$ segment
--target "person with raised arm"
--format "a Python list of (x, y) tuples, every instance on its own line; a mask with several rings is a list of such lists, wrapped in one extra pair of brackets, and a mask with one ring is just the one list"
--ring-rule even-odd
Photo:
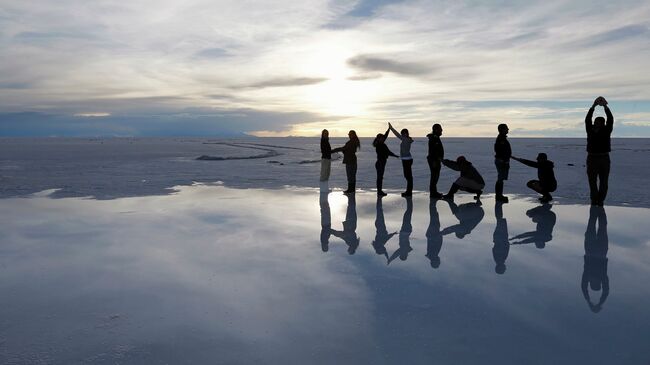
[(512, 153), (509, 141), (507, 140), (507, 136), (509, 129), (507, 125), (502, 123), (498, 125), (498, 135), (494, 144), (495, 160), (495, 164), (497, 172), (497, 180), (495, 184), (495, 197), (496, 201), (506, 203), (508, 202), (508, 198), (503, 195), (504, 181), (508, 180), (509, 170), (509, 162)]
[(432, 133), (427, 135), (428, 141), (428, 153), (427, 160), (430, 170), (430, 182), (429, 187), (430, 197), (436, 199), (442, 198), (443, 194), (437, 191), (437, 183), (439, 179), (442, 159), (444, 158), (444, 148), (440, 138), (443, 132), (441, 125), (436, 123), (432, 127)]
[(377, 186), (377, 196), (382, 197), (388, 195), (383, 190), (383, 178), (386, 164), (389, 156), (399, 157), (391, 151), (389, 149), (385, 142), (388, 137), (389, 130), (388, 128), (384, 134), (377, 134), (377, 135), (373, 142), (373, 146), (375, 147), (377, 156), (377, 160), (375, 164), (377, 174), (377, 178), (376, 182)]
[(548, 159), (546, 153), (539, 153), (536, 161), (533, 161), (513, 156), (511, 158), (525, 165), (532, 167), (537, 168), (538, 180), (531, 180), (527, 182), (527, 186), (531, 189), (542, 195), (539, 199), (540, 202), (545, 203), (549, 202), (553, 199), (550, 193), (555, 191), (557, 187), (557, 182), (554, 173), (554, 163)]
[[(608, 103), (604, 97), (598, 96), (590, 108), (585, 118), (585, 125), (587, 136), (587, 174), (589, 182), (591, 205), (603, 206), (608, 190), (608, 180), (610, 169), (610, 160), (609, 153), (611, 150), (611, 144), (610, 140), (613, 129), (614, 118), (608, 106)], [(603, 107), (607, 118), (607, 120), (601, 116), (592, 119), (595, 108), (599, 105)]]
[(336, 148), (331, 150), (331, 153), (342, 152), (344, 157), (343, 162), (346, 166), (346, 172), (348, 184), (348, 188), (344, 192), (344, 194), (355, 194), (356, 182), (357, 162), (356, 151), (360, 149), (360, 142), (355, 131), (351, 129), (348, 134), (350, 140), (342, 147)]
[(395, 135), (395, 136), (401, 140), (400, 147), (400, 158), (402, 162), (404, 176), (407, 182), (407, 186), (406, 191), (401, 194), (402, 197), (407, 197), (412, 196), (413, 184), (413, 176), (412, 172), (413, 158), (410, 151), (413, 140), (409, 135), (408, 129), (403, 129), (398, 133), (391, 123), (388, 123), (390, 129)]
[(445, 159), (442, 160), (442, 164), (451, 169), (460, 172), (460, 176), (452, 185), (448, 193), (443, 196), (444, 199), (453, 200), (454, 194), (460, 190), (476, 194), (475, 199), (479, 200), (484, 188), (485, 184), (484, 180), (480, 174), (472, 164), (463, 156), (459, 156), (456, 161)]

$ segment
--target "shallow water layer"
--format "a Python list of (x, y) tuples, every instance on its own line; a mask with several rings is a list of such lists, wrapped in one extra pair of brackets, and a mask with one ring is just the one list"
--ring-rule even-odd
[(171, 195), (100, 200), (77, 198), (51, 199), (46, 192), (28, 198), (0, 199), (0, 364), (45, 363), (179, 363), (356, 364), (360, 363), (453, 364), (577, 364), (647, 364), (650, 360), (650, 287), (650, 242), (647, 235), (648, 209), (560, 204), (542, 205), (529, 198), (513, 196), (510, 203), (495, 206), (491, 195), (478, 204), (468, 195), (458, 195), (455, 202), (430, 201), (427, 194), (416, 194), (410, 201), (393, 194), (380, 201), (371, 193), (360, 193), (351, 199), (339, 193), (321, 194), (315, 189), (233, 189), (222, 186), (199, 185), (179, 188)]

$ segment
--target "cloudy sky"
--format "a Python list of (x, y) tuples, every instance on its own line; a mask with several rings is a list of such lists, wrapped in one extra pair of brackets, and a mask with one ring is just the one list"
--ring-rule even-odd
[(245, 133), (263, 136), (318, 135), (322, 127), (344, 136), (350, 128), (368, 136), (384, 130), (386, 120), (424, 136), (433, 122), (442, 122), (447, 136), (492, 136), (500, 121), (509, 123), (512, 136), (581, 136), (584, 114), (596, 96), (606, 96), (616, 117), (615, 136), (650, 136), (650, 5), (649, 1), (552, 0), (532, 2), (518, 1), (480, 1), (304, 0), (300, 1), (114, 0), (5, 0), (0, 3), (0, 136), (87, 136), (236, 135)]

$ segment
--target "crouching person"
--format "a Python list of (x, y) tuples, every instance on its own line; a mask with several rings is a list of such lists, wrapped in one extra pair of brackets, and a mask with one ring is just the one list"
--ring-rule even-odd
[(441, 162), (447, 167), (453, 170), (460, 172), (460, 176), (452, 185), (448, 193), (443, 196), (444, 199), (449, 199), (453, 200), (454, 194), (460, 190), (476, 194), (475, 199), (479, 200), (485, 186), (485, 182), (481, 175), (473, 166), (471, 162), (467, 161), (464, 156), (459, 156), (456, 161), (445, 159)]
[(538, 180), (532, 180), (528, 181), (527, 186), (531, 189), (542, 195), (539, 199), (542, 203), (550, 202), (553, 199), (550, 193), (555, 191), (557, 187), (557, 182), (554, 173), (554, 163), (548, 159), (546, 153), (539, 153), (536, 161), (533, 161), (515, 157), (510, 157), (513, 159), (525, 165), (536, 168), (538, 172)]

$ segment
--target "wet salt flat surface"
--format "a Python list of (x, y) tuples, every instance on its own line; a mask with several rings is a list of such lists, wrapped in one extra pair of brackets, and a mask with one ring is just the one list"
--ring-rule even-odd
[(458, 195), (454, 205), (442, 200), (431, 204), (426, 194), (416, 193), (411, 202), (392, 193), (379, 204), (374, 193), (359, 193), (353, 200), (337, 192), (322, 195), (315, 189), (234, 189), (218, 185), (181, 186), (168, 195), (99, 200), (84, 198), (52, 199), (46, 191), (30, 197), (0, 199), (0, 364), (148, 363), (387, 364), (522, 364), (647, 364), (650, 360), (650, 286), (650, 242), (647, 232), (649, 209), (611, 206), (602, 209), (562, 202), (544, 206), (529, 197), (511, 196), (511, 202), (496, 207), (488, 194), (478, 206), (469, 195)]

